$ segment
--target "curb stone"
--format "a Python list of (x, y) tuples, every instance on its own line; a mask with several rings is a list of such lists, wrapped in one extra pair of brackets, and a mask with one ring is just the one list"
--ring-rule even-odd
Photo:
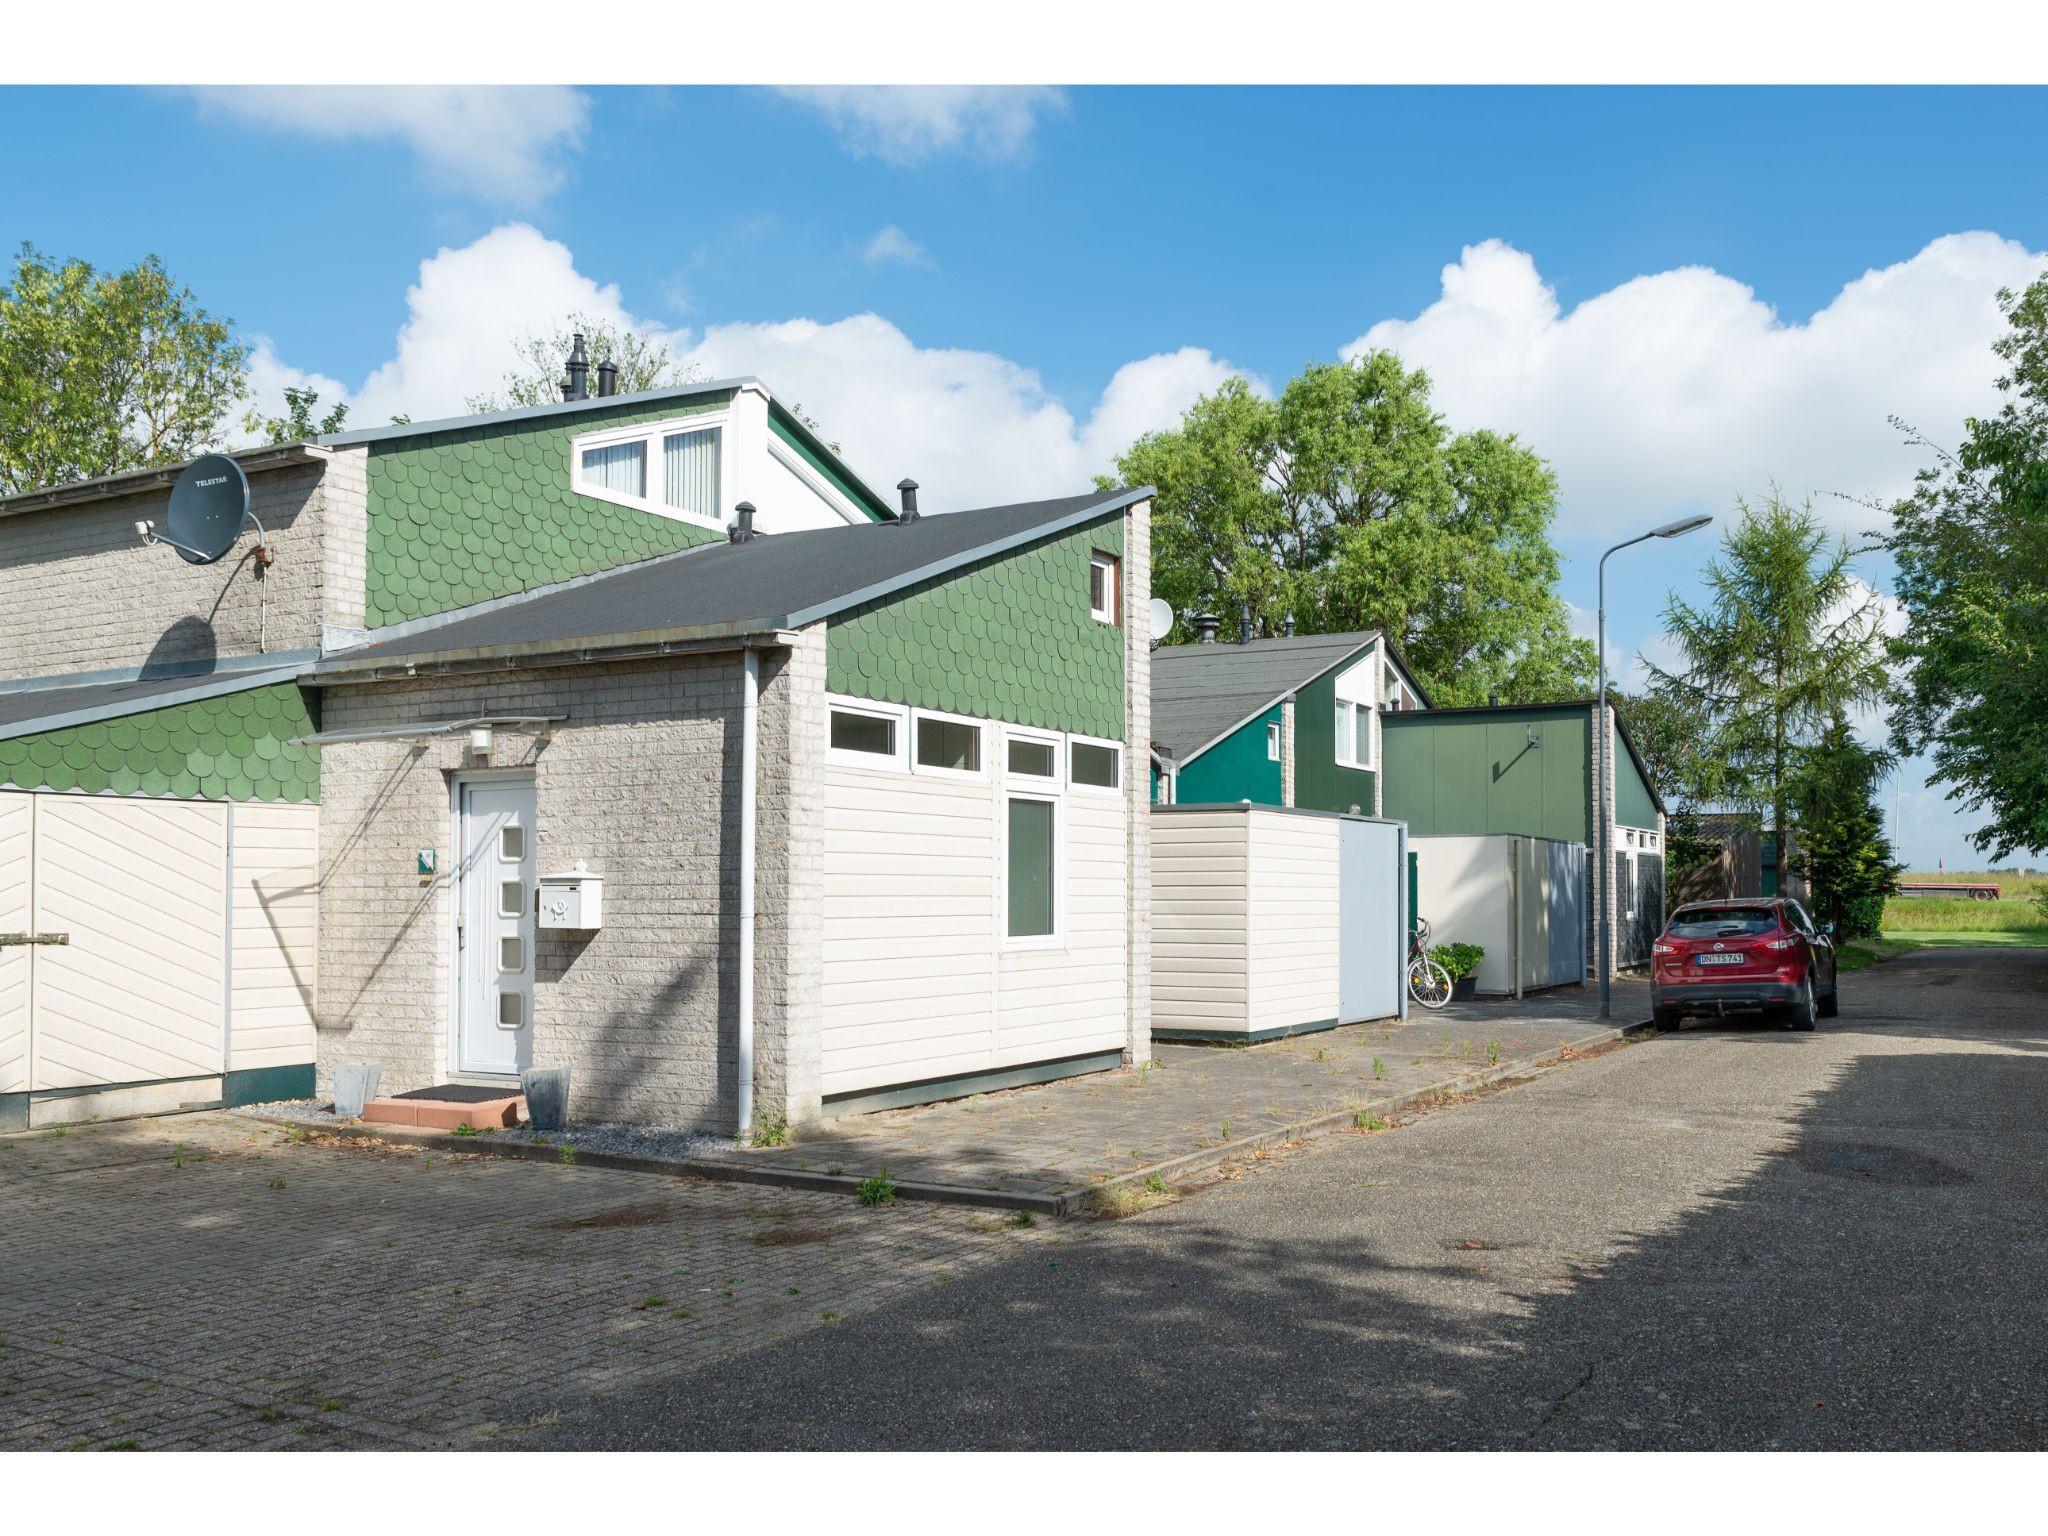
[[(1567, 1055), (1654, 1032), (1648, 1020), (1598, 1031), (1558, 1045), (1527, 1059), (1450, 1076), (1402, 1093), (1367, 1100), (1166, 1159), (1086, 1185), (1054, 1193), (1015, 1192), (926, 1181), (896, 1180), (896, 1199), (1004, 1210), (1023, 1210), (1047, 1217), (1073, 1217), (1089, 1211), (1105, 1194), (1158, 1178), (1169, 1183), (1278, 1145), (1313, 1139), (1349, 1127), (1358, 1112), (1368, 1110), (1384, 1115), (1402, 1113), (1443, 1096), (1536, 1076), (1556, 1066)], [(705, 1158), (668, 1159), (575, 1149), (575, 1166), (856, 1196), (863, 1176), (825, 1173), (768, 1164), (745, 1165)], [(487, 1135), (465, 1136), (356, 1122), (323, 1127), (282, 1116), (236, 1111), (244, 1120), (436, 1152), (561, 1164), (561, 1148), (552, 1143), (496, 1141)]]

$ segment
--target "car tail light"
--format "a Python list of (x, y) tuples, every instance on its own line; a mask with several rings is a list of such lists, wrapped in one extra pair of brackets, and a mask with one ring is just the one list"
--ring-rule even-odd
[(1787, 950), (1797, 947), (1800, 941), (1798, 935), (1788, 935), (1763, 941), (1762, 947), (1774, 950)]
[(1653, 952), (1657, 955), (1677, 955), (1683, 953), (1682, 948), (1677, 944), (1659, 940), (1653, 946)]

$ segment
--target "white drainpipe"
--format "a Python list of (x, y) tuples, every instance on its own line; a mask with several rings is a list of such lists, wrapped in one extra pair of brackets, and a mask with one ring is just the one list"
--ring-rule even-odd
[(754, 985), (756, 797), (759, 681), (759, 654), (751, 647), (743, 652), (743, 690), (741, 736), (739, 862), (738, 1003), (737, 1138), (745, 1143), (750, 1133), (753, 1110), (754, 1029)]

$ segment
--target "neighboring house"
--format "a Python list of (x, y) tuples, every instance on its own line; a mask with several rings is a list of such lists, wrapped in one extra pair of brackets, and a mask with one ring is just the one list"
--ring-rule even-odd
[[(750, 984), (762, 1105), (800, 1119), (826, 1098), (966, 1072), (1052, 1071), (1146, 1051), (1125, 913), (1143, 847), (1116, 792), (1145, 718), (1145, 497), (1136, 493), (905, 522), (753, 378), (359, 432), (238, 454), (263, 529), (208, 566), (138, 541), (137, 519), (161, 523), (176, 469), (116, 476), (0, 501), (0, 1125), (306, 1094), (316, 1061), (383, 1061), (391, 1091), (465, 1072), (502, 1076), (532, 1058), (578, 1068), (578, 1110), (733, 1127)], [(536, 929), (529, 883), (581, 863), (605, 887), (601, 926), (579, 937)], [(933, 839), (962, 852), (939, 892), (886, 865)], [(943, 938), (956, 988), (942, 998), (914, 957)], [(738, 881), (749, 805), (759, 821), (754, 892)], [(726, 528), (742, 501), (764, 537), (732, 546)], [(896, 743), (881, 771), (851, 765), (882, 733)], [(736, 969), (750, 910), (759, 939), (751, 977)], [(845, 726), (827, 714), (827, 689), (867, 710)], [(497, 914), (513, 879), (527, 884), (518, 913)], [(751, 720), (757, 774), (740, 782)], [(485, 904), (480, 870), (507, 864)], [(858, 787), (883, 804), (847, 811)]]
[(1616, 968), (1646, 963), (1663, 918), (1664, 809), (1641, 757), (1609, 704), (1607, 729), (1596, 729), (1596, 701), (1580, 700), (1543, 705), (1456, 708), (1384, 715), (1382, 722), (1384, 773), (1383, 815), (1407, 822), (1412, 846), (1424, 852), (1430, 837), (1511, 834), (1595, 846), (1596, 825), (1604, 818), (1609, 833), (1607, 866), (1589, 858), (1589, 970), (1597, 948), (1597, 923), (1610, 922)]
[(1689, 901), (1724, 899), (1762, 895), (1762, 841), (1752, 817), (1727, 813), (1709, 813), (1699, 817), (1698, 834), (1715, 847), (1712, 855), (1688, 871), (1670, 870), (1668, 909)]
[(1213, 619), (1199, 620), (1202, 642), (1158, 649), (1152, 656), (1153, 800), (1184, 805), (1245, 802), (1289, 808), (1380, 814), (1381, 714), (1427, 707), (1427, 696), (1382, 635), (1375, 631), (1215, 643)]

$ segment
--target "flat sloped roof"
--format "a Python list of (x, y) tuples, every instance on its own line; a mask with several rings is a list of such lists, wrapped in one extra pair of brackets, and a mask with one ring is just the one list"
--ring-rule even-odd
[(0, 740), (32, 735), (293, 680), (303, 669), (304, 661), (293, 659), (280, 666), (246, 668), (210, 673), (110, 681), (51, 687), (9, 685), (9, 691), (0, 691)]
[(1197, 643), (1159, 648), (1151, 657), (1152, 740), (1181, 764), (1256, 714), (1376, 641), (1377, 630), (1255, 640), (1248, 643)]
[(719, 639), (795, 628), (1114, 512), (1153, 494), (1144, 487), (894, 521), (760, 536), (744, 544), (716, 543), (403, 627), (400, 633), (329, 657), (313, 670), (312, 682), (441, 658), (527, 655), (641, 642)]

